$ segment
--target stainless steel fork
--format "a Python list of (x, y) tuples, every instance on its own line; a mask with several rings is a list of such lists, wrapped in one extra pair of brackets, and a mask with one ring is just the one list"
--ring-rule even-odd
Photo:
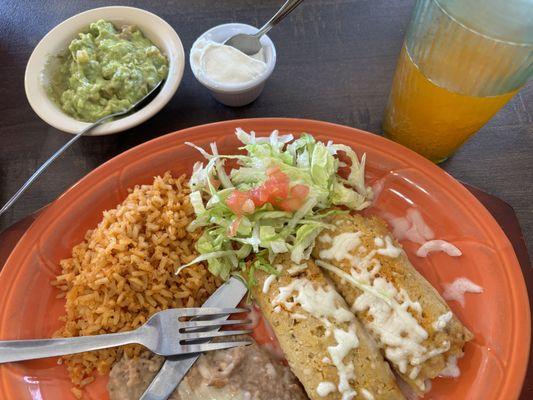
[(12, 362), (58, 356), (108, 348), (128, 344), (140, 344), (157, 354), (165, 356), (198, 353), (231, 348), (251, 344), (248, 340), (226, 342), (206, 343), (206, 339), (252, 333), (250, 330), (232, 330), (216, 331), (211, 329), (223, 325), (242, 325), (250, 322), (246, 320), (204, 320), (182, 321), (181, 318), (196, 317), (202, 318), (247, 312), (247, 308), (224, 308), (204, 307), (202, 308), (192, 308), (170, 309), (159, 312), (150, 317), (144, 325), (132, 331), (81, 337), (28, 340), (16, 340), (0, 341), (0, 363)]

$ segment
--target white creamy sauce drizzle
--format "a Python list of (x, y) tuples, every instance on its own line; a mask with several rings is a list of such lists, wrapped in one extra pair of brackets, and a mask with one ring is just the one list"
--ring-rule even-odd
[[(269, 290), (272, 283), (277, 277), (278, 276), (274, 274), (270, 274), (265, 280), (263, 284), (262, 292), (265, 294), (268, 293)], [(281, 271), (283, 267), (281, 264), (278, 264), (275, 266), (279, 274)]]
[(464, 294), (468, 292), (469, 293), (483, 293), (483, 288), (464, 277), (460, 277), (455, 280), (450, 284), (445, 284), (443, 285), (445, 289), (443, 294), (443, 298), (450, 301), (454, 300), (460, 303), (464, 308), (465, 304), (465, 299)]
[(432, 324), (433, 328), (437, 331), (442, 331), (447, 325), (451, 319), (452, 319), (453, 315), (451, 311), (448, 311), (448, 312), (439, 316), (436, 321)]
[(409, 208), (406, 213), (406, 217), (395, 217), (389, 214), (389, 215), (384, 216), (393, 228), (393, 236), (398, 240), (402, 240), (406, 239), (416, 243), (422, 244), (429, 240), (434, 239), (434, 233), (431, 229), (425, 222), (420, 212), (414, 208)]
[(319, 241), (323, 243), (331, 243), (332, 241), (332, 239), (330, 235), (326, 233), (327, 234), (323, 234), (325, 235), (320, 236)]
[[(349, 260), (352, 266), (350, 273), (355, 280), (369, 285), (373, 290), (363, 291), (356, 299), (352, 307), (355, 312), (367, 312), (371, 317), (372, 321), (368, 322), (368, 327), (383, 345), (386, 357), (397, 366), (400, 373), (407, 373), (414, 381), (420, 372), (420, 365), (428, 359), (449, 350), (450, 343), (445, 341), (438, 349), (428, 350), (422, 343), (429, 337), (428, 333), (418, 322), (410, 312), (422, 313), (422, 308), (419, 302), (412, 301), (404, 288), (397, 290), (394, 285), (383, 278), (376, 276), (381, 267), (380, 261), (374, 257), (378, 254), (390, 257), (398, 257), (402, 252), (401, 248), (394, 246), (391, 236), (379, 237), (374, 242), (379, 249), (369, 251), (365, 258), (351, 253), (360, 243), (361, 232), (349, 234), (341, 234), (334, 237), (330, 248), (320, 251), (320, 259)], [(375, 294), (377, 292), (385, 296), (389, 301)], [(416, 382), (423, 390), (424, 382)]]
[(270, 286), (275, 279), (276, 279), (276, 275), (272, 274), (265, 279), (265, 280), (263, 284), (262, 292), (265, 294), (269, 292)]
[(325, 397), (331, 393), (336, 391), (336, 387), (334, 383), (333, 382), (325, 381), (321, 381), (317, 386), (316, 390), (317, 394), (321, 397)]
[(330, 355), (332, 362), (336, 367), (338, 372), (339, 378), (338, 390), (342, 395), (342, 400), (350, 400), (356, 396), (356, 392), (351, 387), (349, 381), (351, 380), (355, 380), (355, 368), (353, 362), (349, 361), (345, 364), (343, 360), (350, 352), (353, 349), (357, 348), (359, 344), (358, 338), (355, 331), (355, 323), (352, 321), (348, 331), (335, 328), (333, 332), (337, 345), (328, 347), (328, 352)]
[(303, 314), (299, 313), (291, 313), (290, 316), (292, 319), (299, 320), (303, 320), (307, 319), (307, 316)]
[(372, 393), (368, 390), (363, 388), (362, 390), (361, 388), (361, 395), (367, 400), (373, 400), (375, 399)]
[(430, 252), (434, 252), (439, 251), (444, 252), (450, 256), (455, 257), (463, 255), (459, 248), (448, 242), (443, 240), (430, 240), (421, 245), (419, 249), (417, 250), (416, 255), (419, 257), (426, 257)]
[[(297, 304), (304, 310), (322, 322), (326, 329), (325, 336), (333, 335), (337, 344), (327, 348), (331, 362), (337, 369), (339, 380), (337, 389), (342, 396), (342, 400), (351, 400), (357, 395), (350, 385), (350, 380), (355, 380), (355, 368), (352, 360), (348, 359), (346, 364), (344, 360), (351, 350), (357, 348), (359, 342), (356, 332), (355, 317), (349, 309), (340, 295), (331, 287), (324, 288), (320, 287), (315, 288), (310, 280), (304, 279), (294, 279), (286, 286), (278, 288), (279, 292), (271, 302), (276, 307), (282, 307), (289, 311), (293, 310)], [(347, 331), (331, 326), (330, 318), (338, 322), (351, 322)], [(330, 385), (322, 386), (318, 385), (317, 392), (320, 396), (319, 387), (325, 397), (327, 389), (331, 389)]]
[(272, 304), (275, 306), (280, 305), (290, 311), (298, 304), (306, 311), (317, 318), (326, 318), (330, 317), (339, 322), (353, 321), (354, 317), (353, 313), (343, 306), (344, 301), (336, 291), (331, 288), (326, 289), (319, 287), (315, 289), (312, 283), (306, 279), (293, 279), (289, 285), (279, 288), (279, 294), (273, 299)]
[[(402, 252), (401, 248), (394, 246), (394, 245), (390, 236), (385, 236), (385, 241), (384, 248), (382, 244), (381, 246), (377, 245), (379, 247), (383, 247), (383, 248), (379, 248), (377, 251), (378, 254), (393, 258), (394, 258), (398, 257), (401, 253)], [(381, 239), (381, 243), (383, 243), (383, 240), (384, 239), (378, 238)]]
[(321, 250), (320, 253), (320, 258), (327, 259), (335, 259), (336, 261), (340, 261), (350, 256), (350, 252), (356, 249), (361, 243), (360, 239), (361, 233), (359, 232), (351, 233), (353, 232), (347, 232), (337, 235), (333, 240), (332, 245), (329, 249)]
[(328, 357), (324, 357), (322, 360), (323, 363), (327, 364), (331, 363), (331, 359)]
[(296, 275), (305, 270), (306, 268), (307, 270), (307, 264), (305, 263), (301, 264), (293, 264), (287, 271), (288, 274), (292, 276)]
[(439, 374), (440, 377), (451, 378), (456, 378), (460, 376), (460, 370), (457, 364), (458, 358), (457, 356), (450, 356), (447, 360), (446, 366)]

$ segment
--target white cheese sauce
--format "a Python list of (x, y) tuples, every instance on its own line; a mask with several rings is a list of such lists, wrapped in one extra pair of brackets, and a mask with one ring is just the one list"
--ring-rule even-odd
[(460, 277), (455, 280), (450, 284), (444, 284), (444, 289), (443, 298), (449, 301), (456, 301), (460, 303), (464, 308), (465, 304), (465, 299), (464, 294), (468, 292), (469, 293), (483, 293), (483, 288), (464, 277)]
[(450, 256), (455, 257), (463, 255), (459, 248), (448, 242), (443, 240), (431, 240), (422, 244), (417, 251), (416, 254), (419, 257), (426, 257), (431, 252), (437, 252), (439, 251), (444, 252)]
[(338, 345), (328, 347), (328, 352), (333, 363), (337, 369), (339, 377), (338, 391), (342, 394), (342, 400), (349, 400), (355, 397), (356, 393), (350, 386), (350, 380), (355, 380), (355, 368), (353, 362), (349, 361), (345, 364), (343, 360), (350, 352), (352, 350), (358, 347), (359, 341), (355, 331), (355, 324), (353, 321), (348, 331), (336, 328), (333, 331), (334, 337)]
[[(377, 245), (378, 247), (382, 247), (377, 250), (378, 254), (393, 258), (397, 257), (401, 254), (402, 250), (401, 248), (394, 246), (394, 245), (390, 236), (386, 236), (384, 240), (385, 240), (384, 245), (382, 244), (381, 246)], [(383, 239), (379, 238), (376, 239), (381, 239), (380, 243), (383, 243)]]
[[(373, 290), (365, 290), (355, 299), (352, 309), (357, 312), (367, 312), (371, 319), (367, 326), (384, 348), (386, 357), (395, 364), (400, 372), (408, 374), (415, 381), (420, 371), (420, 365), (428, 359), (449, 350), (450, 342), (444, 342), (437, 349), (429, 350), (422, 344), (429, 336), (428, 332), (420, 325), (412, 313), (422, 314), (422, 308), (419, 302), (411, 300), (406, 290), (402, 288), (398, 290), (392, 283), (377, 275), (381, 267), (381, 262), (374, 256), (379, 255), (393, 258), (397, 257), (402, 253), (402, 249), (396, 246), (390, 236), (374, 238), (374, 243), (377, 248), (368, 252), (364, 257), (353, 252), (361, 243), (361, 232), (343, 233), (333, 237), (330, 248), (321, 250), (319, 255), (321, 259), (333, 259), (337, 261), (347, 260), (352, 264), (350, 275), (357, 281), (370, 286)], [(432, 232), (417, 225), (417, 231), (421, 230), (427, 236)], [(421, 216), (413, 218), (420, 224)], [(424, 382), (418, 382), (419, 386), (423, 388)], [(380, 292), (386, 298), (375, 295)], [(412, 211), (409, 215), (413, 217)]]
[(447, 360), (446, 366), (439, 374), (440, 377), (451, 378), (456, 378), (460, 376), (460, 370), (457, 364), (458, 358), (457, 356), (450, 356)]
[(301, 264), (293, 264), (287, 271), (288, 274), (292, 276), (299, 274), (301, 272), (302, 272), (307, 269), (307, 264), (305, 263)]
[(448, 311), (447, 313), (440, 315), (436, 321), (432, 324), (433, 328), (437, 331), (442, 331), (447, 325), (451, 319), (452, 319), (453, 315), (451, 311)]
[(406, 239), (416, 243), (422, 244), (429, 240), (434, 239), (434, 232), (426, 223), (420, 212), (414, 208), (409, 208), (406, 213), (406, 217), (395, 217), (389, 214), (384, 216), (393, 228), (393, 236), (398, 240), (402, 240)]
[(365, 389), (361, 389), (361, 395), (364, 399), (369, 400), (373, 400), (375, 399), (373, 395), (369, 390)]
[(335, 392), (336, 391), (336, 387), (334, 383), (333, 382), (325, 381), (321, 381), (317, 386), (316, 390), (317, 394), (321, 397), (325, 397), (331, 393)]
[(343, 322), (352, 321), (354, 317), (353, 313), (346, 307), (343, 299), (333, 288), (329, 287), (326, 289), (319, 287), (315, 289), (312, 283), (306, 279), (293, 279), (289, 285), (279, 288), (279, 292), (272, 302), (273, 306), (281, 305), (290, 312), (298, 303), (302, 309), (319, 319), (329, 317), (338, 322)]
[[(325, 288), (319, 287), (315, 288), (311, 281), (302, 278), (294, 279), (286, 286), (278, 288), (278, 293), (271, 302), (276, 307), (281, 306), (290, 312), (297, 305), (322, 322), (326, 329), (325, 336), (329, 337), (332, 332), (336, 345), (327, 347), (330, 362), (336, 367), (339, 379), (337, 387), (331, 387), (327, 382), (317, 387), (317, 392), (321, 397), (326, 396), (333, 390), (338, 390), (344, 400), (351, 400), (356, 396), (356, 392), (351, 388), (350, 381), (355, 379), (355, 368), (352, 360), (348, 358), (345, 363), (346, 358), (352, 350), (358, 347), (359, 341), (356, 333), (355, 316), (348, 308), (342, 297), (329, 285)], [(328, 319), (330, 318), (339, 323), (350, 322), (348, 331), (335, 327)], [(292, 311), (291, 317), (301, 314)]]

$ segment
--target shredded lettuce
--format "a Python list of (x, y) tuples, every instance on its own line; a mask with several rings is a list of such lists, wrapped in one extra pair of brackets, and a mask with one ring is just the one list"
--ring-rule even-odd
[[(248, 133), (237, 127), (236, 137), (242, 144), (243, 155), (220, 155), (215, 142), (210, 145), (211, 153), (191, 143), (186, 143), (197, 150), (206, 160), (205, 164), (200, 162), (194, 165), (189, 183), (191, 188), (190, 200), (197, 218), (187, 227), (190, 232), (203, 227), (203, 232), (196, 245), (200, 255), (189, 263), (179, 267), (177, 273), (184, 268), (199, 262), (207, 262), (210, 272), (225, 280), (232, 275), (241, 276), (250, 286), (255, 284), (254, 271), (259, 269), (269, 273), (279, 273), (271, 264), (278, 253), (289, 253), (292, 261), (298, 263), (309, 258), (316, 238), (324, 228), (335, 229), (323, 221), (330, 215), (347, 212), (339, 207), (350, 210), (360, 210), (368, 206), (372, 198), (372, 191), (364, 183), (365, 154), (359, 159), (357, 155), (348, 145), (319, 142), (311, 135), (305, 133), (296, 139), (291, 135), (280, 135), (277, 130), (267, 137), (257, 137), (253, 131)], [(309, 193), (300, 209), (294, 212), (278, 210), (269, 202), (255, 209), (253, 213), (237, 216), (226, 204), (227, 199), (235, 189), (245, 191), (255, 188), (266, 181), (268, 168), (276, 167), (290, 178), (291, 185), (302, 184), (309, 188)], [(340, 166), (345, 166), (337, 157), (340, 151), (350, 160), (348, 176), (344, 178), (338, 174)], [(229, 160), (237, 165), (229, 171), (225, 163)], [(248, 259), (252, 251), (256, 255), (252, 261)]]

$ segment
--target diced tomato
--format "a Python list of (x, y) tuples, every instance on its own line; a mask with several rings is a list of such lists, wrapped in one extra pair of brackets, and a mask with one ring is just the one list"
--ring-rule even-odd
[(250, 190), (250, 197), (253, 201), (256, 206), (259, 207), (263, 205), (267, 202), (269, 201), (269, 195), (270, 195), (268, 191), (263, 184), (257, 187)]
[(302, 206), (303, 202), (301, 199), (297, 198), (287, 198), (283, 200), (282, 200), (278, 203), (278, 207), (282, 210), (291, 212), (296, 211)]
[(297, 184), (290, 187), (290, 178), (277, 167), (273, 167), (266, 170), (267, 177), (266, 181), (261, 185), (246, 192), (234, 190), (225, 202), (236, 215), (250, 214), (254, 212), (256, 207), (259, 207), (268, 202), (281, 209), (287, 211), (296, 211), (301, 207), (309, 193), (309, 187), (302, 184)]
[(240, 190), (234, 190), (226, 200), (227, 206), (237, 215), (243, 215), (243, 207), (246, 201), (250, 199), (250, 196), (248, 192), (238, 191)]
[(308, 196), (309, 192), (309, 187), (305, 185), (301, 184), (297, 184), (292, 187), (290, 191), (291, 197), (299, 198), (300, 199), (304, 199)]
[(252, 199), (250, 198), (249, 198), (243, 203), (242, 208), (242, 212), (246, 214), (252, 214), (255, 210), (255, 205)]

